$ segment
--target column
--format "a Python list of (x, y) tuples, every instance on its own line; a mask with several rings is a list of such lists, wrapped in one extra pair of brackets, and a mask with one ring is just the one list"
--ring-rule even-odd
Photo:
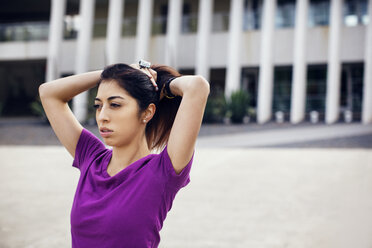
[[(90, 45), (92, 36), (92, 32), (94, 21), (94, 14), (95, 0), (80, 0), (80, 28), (78, 34), (77, 40), (76, 61), (75, 73), (77, 74), (87, 72), (89, 69), (89, 65)], [(77, 119), (81, 122), (86, 121), (87, 111), (88, 92), (86, 91), (76, 96), (73, 100), (73, 107), (74, 113)]]
[(165, 56), (165, 64), (169, 65), (177, 69), (178, 65), (177, 63), (178, 47), (178, 41), (180, 33), (181, 22), (182, 18), (182, 8), (183, 0), (170, 0), (168, 6), (167, 29), (166, 39)]
[(328, 58), (327, 81), (326, 106), (326, 123), (329, 124), (334, 123), (338, 120), (339, 116), (339, 109), (340, 87), (341, 66), (340, 61), (340, 45), (342, 22), (342, 8), (343, 0), (331, 0), (330, 19), (329, 35), (328, 50)]
[(148, 56), (148, 50), (151, 33), (151, 29), (153, 6), (153, 0), (139, 0), (139, 11), (137, 21), (137, 30), (136, 43), (135, 62), (138, 62), (140, 58), (141, 59), (149, 60)]
[(211, 30), (212, 28), (213, 4), (213, 0), (199, 0), (198, 26), (197, 37), (196, 62), (195, 60), (196, 68), (196, 74), (204, 76), (208, 81), (210, 74), (209, 65), (209, 61), (208, 59), (210, 54), (209, 51)]
[(49, 32), (48, 51), (47, 66), (47, 70), (46, 81), (51, 81), (55, 79), (60, 77), (60, 65), (59, 60), (61, 52), (61, 48), (63, 37), (63, 30), (64, 18), (66, 6), (66, 0), (51, 0), (51, 10)]
[(112, 64), (120, 62), (120, 48), (122, 25), (123, 10), (124, 4), (124, 0), (109, 0), (109, 6), (108, 21), (107, 28), (106, 51), (106, 59), (105, 64)]
[(243, 18), (244, 0), (231, 0), (230, 10), (229, 17), (229, 33), (227, 55), (227, 71), (225, 89), (225, 93), (226, 97), (230, 97), (231, 93), (235, 91), (240, 89), (241, 63), (241, 58), (240, 54), (241, 52), (241, 37), (243, 30), (242, 26), (243, 22)]
[(295, 124), (303, 121), (305, 114), (306, 92), (306, 38), (307, 28), (308, 6), (308, 0), (297, 0), (296, 5), (295, 33), (294, 42), (294, 60), (292, 82), (291, 109), (291, 123)]
[(363, 93), (362, 124), (372, 124), (372, 0), (368, 0), (368, 8), (369, 22), (366, 28), (365, 54), (364, 67), (364, 84)]
[(262, 17), (263, 19), (261, 29), (261, 47), (259, 81), (258, 94), (257, 119), (259, 123), (264, 123), (270, 120), (272, 111), (273, 85), (273, 41), (275, 21), (276, 1), (272, 0), (264, 0), (263, 5), (263, 13)]

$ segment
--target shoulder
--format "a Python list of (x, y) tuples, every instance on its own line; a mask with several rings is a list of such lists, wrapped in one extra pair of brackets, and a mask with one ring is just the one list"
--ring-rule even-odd
[(102, 141), (96, 137), (93, 133), (88, 130), (84, 128), (81, 133), (76, 147), (74, 161), (73, 166), (77, 167), (81, 167), (79, 165), (84, 163), (86, 161), (90, 161), (90, 160), (95, 158), (107, 150), (107, 149)]
[(193, 161), (193, 156), (187, 164), (181, 171), (177, 173), (175, 169), (171, 159), (168, 153), (168, 147), (166, 146), (159, 154), (155, 154), (151, 156), (149, 163), (152, 163), (151, 167), (154, 171), (158, 177), (162, 177), (167, 183), (169, 187), (177, 188), (181, 188), (187, 185), (190, 180), (189, 177), (190, 172)]

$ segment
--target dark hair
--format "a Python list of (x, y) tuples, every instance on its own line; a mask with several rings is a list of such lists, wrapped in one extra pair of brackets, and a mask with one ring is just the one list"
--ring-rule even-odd
[(101, 81), (113, 79), (134, 98), (136, 99), (140, 110), (139, 115), (152, 103), (156, 105), (156, 110), (154, 116), (147, 124), (145, 132), (149, 149), (160, 149), (164, 148), (168, 141), (171, 129), (182, 98), (178, 96), (172, 99), (164, 97), (160, 100), (160, 93), (163, 86), (171, 77), (176, 77), (181, 76), (179, 72), (169, 66), (161, 65), (152, 65), (151, 68), (157, 72), (157, 78), (156, 82), (160, 90), (156, 91), (148, 76), (145, 73), (126, 64), (119, 63), (105, 67), (101, 75)]

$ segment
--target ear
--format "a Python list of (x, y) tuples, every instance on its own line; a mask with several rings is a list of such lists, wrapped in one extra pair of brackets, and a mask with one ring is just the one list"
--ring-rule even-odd
[(142, 118), (141, 118), (143, 122), (144, 123), (146, 124), (147, 123), (152, 119), (155, 113), (156, 109), (155, 103), (154, 105), (152, 102), (142, 114)]

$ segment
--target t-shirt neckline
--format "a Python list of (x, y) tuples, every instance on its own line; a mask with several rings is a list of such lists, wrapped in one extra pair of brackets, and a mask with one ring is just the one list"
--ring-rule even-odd
[(127, 166), (123, 169), (116, 173), (115, 175), (111, 176), (107, 171), (109, 162), (111, 161), (112, 155), (112, 149), (108, 149), (108, 153), (107, 158), (104, 165), (103, 166), (103, 173), (104, 177), (109, 178), (114, 178), (120, 175), (121, 174), (125, 173), (125, 171), (129, 170), (129, 168), (134, 166), (136, 164), (143, 160), (144, 160), (149, 157), (154, 155), (156, 155), (151, 153), (133, 162)]

